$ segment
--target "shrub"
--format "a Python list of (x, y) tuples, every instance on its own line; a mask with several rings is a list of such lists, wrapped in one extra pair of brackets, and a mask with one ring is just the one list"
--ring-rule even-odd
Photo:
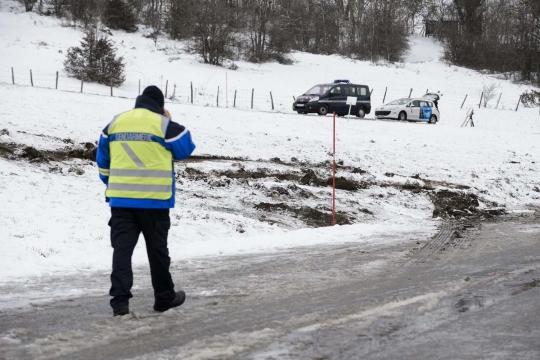
[(540, 91), (531, 90), (531, 91), (523, 93), (521, 97), (521, 101), (525, 107), (533, 107), (540, 106)]
[(123, 57), (117, 57), (112, 41), (105, 36), (97, 34), (97, 29), (90, 29), (86, 31), (81, 43), (81, 46), (69, 48), (64, 64), (64, 68), (67, 74), (78, 79), (83, 79), (89, 82), (95, 82), (106, 85), (119, 86), (125, 81), (124, 70), (125, 65), (123, 61)]

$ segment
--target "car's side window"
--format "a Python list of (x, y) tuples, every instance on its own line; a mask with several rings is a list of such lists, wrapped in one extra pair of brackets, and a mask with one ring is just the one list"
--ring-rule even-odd
[(354, 86), (348, 86), (344, 88), (345, 90), (345, 94), (348, 96), (358, 96), (357, 92), (357, 88)]
[(341, 95), (341, 86), (336, 86), (331, 89), (330, 94), (333, 94), (331, 95), (335, 96)]
[(350, 96), (351, 94), (351, 87), (347, 86), (344, 86), (344, 95), (346, 96)]
[(428, 107), (428, 103), (425, 101), (421, 101), (420, 103), (420, 107)]

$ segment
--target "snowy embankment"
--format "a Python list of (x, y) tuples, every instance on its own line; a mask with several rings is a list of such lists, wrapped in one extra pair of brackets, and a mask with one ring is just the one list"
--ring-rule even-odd
[[(515, 209), (539, 204), (540, 118), (537, 109), (503, 110), (479, 109), (475, 118), (476, 128), (460, 129), (466, 107), (460, 109), (463, 94), (478, 98), (483, 82), (497, 81), (504, 94), (499, 108), (509, 108), (525, 87), (494, 79), (469, 70), (445, 65), (434, 56), (425, 57), (427, 45), (437, 47), (433, 41), (414, 37), (408, 64), (378, 66), (340, 58), (297, 53), (293, 67), (274, 64), (255, 65), (239, 62), (240, 70), (234, 71), (199, 64), (192, 55), (182, 53), (174, 60), (139, 34), (118, 33), (114, 38), (128, 62), (127, 82), (117, 92), (133, 98), (137, 93), (135, 71), (144, 76), (143, 83), (160, 83), (162, 74), (177, 74), (187, 85), (192, 79), (199, 94), (193, 106), (181, 100), (167, 105), (174, 119), (191, 129), (197, 147), (197, 160), (177, 164), (178, 185), (177, 206), (171, 213), (170, 251), (174, 261), (201, 256), (277, 250), (289, 247), (353, 241), (363, 243), (427, 238), (435, 230), (438, 220), (432, 218), (434, 206), (426, 189), (449, 188), (480, 196), (480, 208), (497, 204)], [(3, 282), (33, 275), (109, 269), (111, 256), (107, 222), (109, 213), (94, 162), (72, 158), (49, 160), (26, 153), (23, 147), (32, 146), (39, 152), (56, 150), (87, 142), (94, 143), (112, 116), (133, 106), (133, 100), (0, 83), (0, 129), (10, 132), (0, 136), (0, 197), (2, 204), (0, 211), (0, 274)], [(386, 99), (407, 96), (410, 88), (416, 88), (413, 97), (428, 88), (446, 93), (441, 102), (442, 121), (435, 126), (400, 122), (338, 119), (337, 156), (343, 163), (338, 174), (356, 182), (353, 190), (338, 190), (337, 207), (352, 225), (329, 228), (304, 228), (324, 223), (330, 206), (331, 189), (322, 182), (303, 180), (311, 171), (324, 180), (330, 175), (331, 117), (303, 116), (289, 113), (291, 99), (313, 84), (344, 77), (375, 88), (373, 106), (380, 104), (385, 86), (390, 87)], [(78, 44), (80, 31), (61, 27), (57, 19), (29, 14), (0, 13), (0, 82), (10, 81), (10, 67), (16, 65), (19, 72), (59, 69), (67, 47)], [(248, 90), (254, 85), (275, 93), (278, 112), (218, 108), (206, 105), (203, 88), (224, 88), (225, 71), (229, 79), (229, 101), (235, 88)], [(142, 240), (135, 252), (134, 264), (147, 261)], [(85, 87), (107, 95), (108, 87), (85, 85)], [(180, 49), (181, 44), (163, 40), (162, 44)], [(254, 107), (268, 110), (267, 100)]]

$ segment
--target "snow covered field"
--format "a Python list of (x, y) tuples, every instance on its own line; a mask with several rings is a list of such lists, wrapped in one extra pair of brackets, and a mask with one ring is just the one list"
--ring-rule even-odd
[[(115, 33), (114, 39), (128, 62), (127, 82), (115, 93), (129, 98), (110, 97), (108, 87), (85, 84), (85, 90), (103, 95), (84, 94), (26, 86), (29, 78), (11, 85), (11, 66), (16, 67), (16, 77), (34, 70), (36, 87), (39, 73), (52, 75), (61, 68), (67, 48), (78, 44), (81, 31), (61, 26), (59, 19), (9, 12), (10, 1), (0, 1), (0, 100), (0, 129), (9, 132), (0, 136), (2, 149), (15, 149), (14, 155), (0, 151), (0, 281), (20, 280), (32, 275), (109, 269), (111, 258), (107, 224), (109, 211), (104, 201), (104, 190), (92, 161), (80, 159), (53, 161), (21, 159), (25, 145), (41, 151), (53, 151), (95, 141), (112, 116), (132, 107), (140, 78), (143, 84), (181, 83), (185, 92), (192, 80), (197, 91), (194, 105), (187, 104), (186, 93), (167, 105), (174, 119), (191, 129), (197, 147), (197, 160), (177, 164), (178, 184), (177, 207), (171, 214), (170, 250), (173, 260), (186, 260), (194, 257), (265, 251), (322, 243), (424, 240), (434, 232), (439, 220), (432, 218), (434, 207), (427, 190), (450, 188), (479, 196), (481, 208), (497, 204), (514, 210), (540, 205), (540, 116), (537, 109), (510, 110), (526, 87), (439, 62), (440, 46), (431, 39), (411, 38), (412, 47), (405, 63), (396, 65), (358, 62), (338, 57), (295, 53), (295, 65), (238, 63), (238, 71), (199, 64), (193, 55), (182, 52), (183, 44), (162, 39), (156, 49), (151, 41), (138, 34)], [(311, 228), (319, 213), (329, 214), (331, 187), (300, 180), (312, 171), (325, 180), (330, 174), (332, 117), (302, 116), (290, 112), (292, 98), (315, 84), (344, 77), (374, 87), (373, 106), (381, 104), (385, 86), (389, 88), (386, 100), (407, 96), (411, 87), (417, 96), (426, 89), (439, 90), (445, 94), (441, 102), (442, 121), (435, 126), (405, 122), (338, 119), (337, 152), (343, 164), (338, 173), (362, 186), (352, 190), (338, 190), (338, 208), (353, 224), (331, 228)], [(503, 94), (499, 109), (477, 109), (474, 128), (460, 128), (467, 107), (477, 103), (483, 83), (496, 82)], [(217, 87), (225, 89), (225, 72), (228, 77), (229, 100), (238, 88), (240, 110), (214, 106)], [(252, 86), (262, 95), (273, 90), (277, 111), (271, 112), (268, 99), (257, 98), (256, 110), (247, 110)], [(60, 90), (77, 90), (78, 81), (62, 79)], [(140, 242), (134, 257), (135, 264), (147, 261)], [(465, 107), (460, 109), (464, 94), (470, 94)]]

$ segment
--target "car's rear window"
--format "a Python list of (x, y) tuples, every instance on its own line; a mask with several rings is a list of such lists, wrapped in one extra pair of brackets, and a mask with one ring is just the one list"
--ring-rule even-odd
[(366, 96), (367, 94), (367, 88), (365, 87), (357, 87), (357, 91), (360, 96)]

